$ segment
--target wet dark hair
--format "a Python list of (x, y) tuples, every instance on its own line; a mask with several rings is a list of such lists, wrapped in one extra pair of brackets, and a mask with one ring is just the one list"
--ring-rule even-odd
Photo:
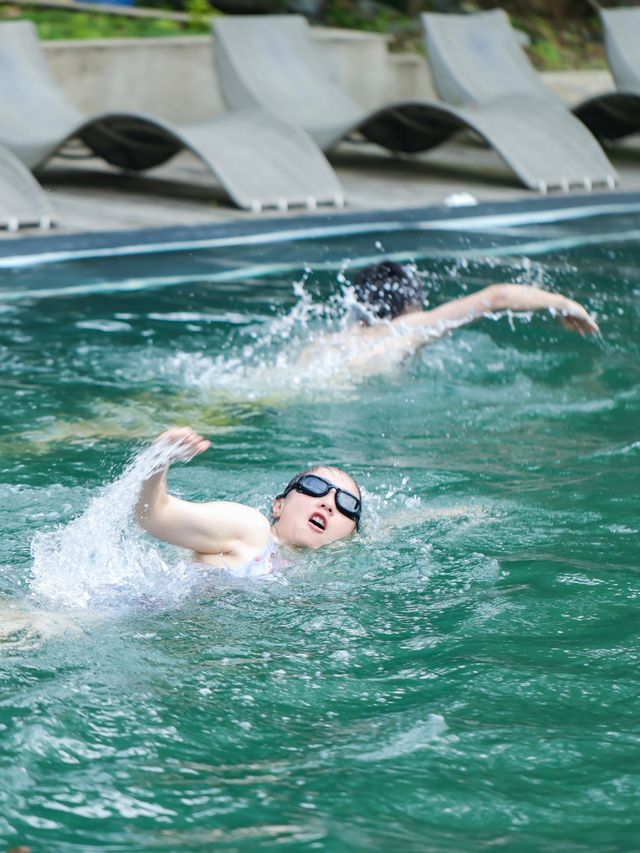
[(377, 319), (393, 319), (409, 311), (421, 309), (423, 300), (423, 284), (415, 270), (392, 261), (385, 261), (365, 267), (360, 272), (353, 285), (355, 300), (364, 307), (369, 315)]

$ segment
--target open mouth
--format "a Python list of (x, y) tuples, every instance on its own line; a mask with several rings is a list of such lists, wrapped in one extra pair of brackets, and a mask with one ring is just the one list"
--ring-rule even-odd
[(309, 519), (309, 523), (316, 529), (320, 532), (324, 532), (326, 528), (326, 519), (321, 514), (315, 513)]

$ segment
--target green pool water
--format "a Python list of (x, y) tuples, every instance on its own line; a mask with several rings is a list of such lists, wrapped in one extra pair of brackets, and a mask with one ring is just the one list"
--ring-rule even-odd
[[(130, 258), (61, 260), (2, 271), (0, 311), (0, 686), (0, 850), (26, 844), (35, 851), (471, 851), (637, 851), (640, 795), (638, 481), (640, 450), (640, 256), (637, 215), (619, 215), (569, 223), (336, 237), (329, 241), (247, 248), (236, 275), (216, 273), (221, 251), (214, 248)], [(356, 540), (293, 557), (278, 583), (198, 582), (178, 553), (139, 537), (126, 519), (122, 471), (161, 429), (188, 422), (213, 440), (210, 452), (172, 471), (171, 486), (182, 497), (239, 499), (263, 510), (292, 473), (318, 460), (342, 465), (364, 485), (366, 521)], [(563, 291), (597, 313), (603, 338), (588, 340), (566, 333), (549, 317), (487, 319), (430, 346), (394, 375), (362, 380), (294, 367), (294, 350), (319, 331), (339, 325), (345, 263), (387, 253), (417, 260), (432, 305), (498, 280), (534, 282)]]

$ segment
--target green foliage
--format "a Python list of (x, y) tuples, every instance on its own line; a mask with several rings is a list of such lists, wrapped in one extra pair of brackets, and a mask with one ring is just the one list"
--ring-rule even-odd
[(540, 40), (531, 46), (530, 53), (535, 64), (539, 67), (551, 70), (561, 69), (563, 66), (563, 61), (561, 52), (557, 44), (547, 40)]
[[(144, 5), (158, 8), (158, 18), (137, 18), (103, 13), (97, 4), (95, 12), (79, 12), (71, 10), (16, 6), (0, 0), (0, 19), (27, 18), (35, 22), (40, 37), (44, 39), (76, 39), (168, 36), (184, 34), (208, 34), (210, 17), (218, 13), (207, 0), (138, 0)], [(591, 0), (504, 0), (500, 4), (510, 16), (513, 24), (528, 34), (531, 41), (529, 53), (534, 64), (541, 70), (554, 70), (568, 68), (606, 68), (599, 24)], [(321, 23), (326, 25), (387, 34), (391, 50), (422, 50), (422, 37), (417, 17), (420, 10), (444, 11), (461, 13), (497, 6), (494, 0), (337, 0), (324, 0)], [(188, 22), (182, 23), (162, 16), (161, 8), (180, 9), (188, 14)], [(283, 13), (287, 0), (263, 0), (265, 10)]]
[(422, 35), (417, 16), (421, 10), (463, 14), (501, 6), (509, 15), (515, 27), (527, 33), (531, 41), (529, 53), (534, 64), (541, 70), (556, 70), (568, 68), (606, 68), (599, 24), (589, 0), (504, 0), (498, 4), (495, 0), (387, 0), (383, 3), (378, 0), (326, 0), (321, 22), (327, 25), (384, 33), (390, 37), (389, 45), (391, 50), (411, 50), (419, 52), (423, 49)]
[(588, 16), (577, 18), (565, 18), (561, 26), (541, 14), (513, 15), (511, 19), (514, 26), (528, 34), (531, 43), (528, 52), (535, 66), (541, 70), (561, 70), (571, 68), (593, 69), (606, 67), (600, 27), (598, 19)]
[(189, 16), (189, 24), (191, 28), (208, 30), (209, 21), (212, 16), (213, 12), (208, 0), (188, 0), (186, 6), (186, 10)]
[(407, 39), (414, 40), (419, 36), (420, 29), (417, 19), (409, 17), (399, 11), (396, 7), (371, 0), (364, 2), (357, 0), (326, 0), (323, 13), (323, 23), (328, 26), (367, 31), (386, 34), (392, 37), (390, 45), (392, 49), (406, 46)]
[(31, 20), (35, 23), (40, 39), (60, 39), (125, 38), (154, 37), (208, 33), (208, 17), (213, 13), (207, 0), (190, 0), (190, 6), (194, 7), (194, 11), (190, 13), (189, 23), (183, 23), (165, 18), (136, 18), (107, 14), (96, 8), (96, 12), (81, 12), (33, 7), (19, 7), (6, 3), (0, 3), (0, 20), (23, 18)]

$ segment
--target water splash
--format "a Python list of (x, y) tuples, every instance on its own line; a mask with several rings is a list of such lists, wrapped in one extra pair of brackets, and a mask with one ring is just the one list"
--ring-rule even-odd
[[(306, 267), (301, 278), (292, 285), (296, 300), (291, 310), (284, 315), (243, 326), (230, 347), (217, 355), (181, 351), (164, 358), (159, 366), (155, 360), (149, 371), (155, 375), (159, 372), (171, 382), (223, 402), (245, 401), (278, 405), (308, 399), (350, 399), (368, 376), (396, 370), (405, 358), (423, 345), (431, 344), (445, 333), (467, 325), (466, 320), (445, 323), (433, 328), (407, 327), (414, 342), (397, 340), (386, 349), (384, 359), (380, 358), (380, 338), (348, 334), (347, 330), (358, 321), (376, 322), (376, 318), (356, 298), (348, 274), (351, 261), (347, 258), (337, 273), (334, 292), (326, 301), (314, 296), (308, 286), (314, 271)], [(468, 258), (458, 258), (446, 264), (439, 273), (419, 271), (414, 264), (406, 263), (408, 272), (425, 280), (425, 305), (453, 279), (459, 292), (466, 293), (477, 287), (477, 276), (488, 264), (471, 264)], [(501, 278), (544, 286), (544, 269), (540, 264), (525, 257), (515, 262)], [(485, 314), (487, 319), (497, 320), (505, 316), (515, 333), (523, 323), (532, 321), (533, 312), (498, 312)], [(398, 289), (398, 282), (391, 285), (390, 290)], [(138, 379), (141, 366), (137, 362)]]
[(119, 478), (105, 487), (90, 502), (83, 514), (66, 525), (36, 533), (31, 545), (32, 563), (30, 582), (31, 596), (40, 604), (50, 607), (108, 609), (121, 609), (133, 606), (155, 606), (175, 603), (189, 594), (194, 582), (194, 576), (187, 563), (169, 564), (156, 544), (147, 541), (134, 519), (133, 513), (143, 481), (169, 463), (173, 452), (170, 443), (160, 441), (140, 452), (125, 469)]
[[(329, 399), (350, 392), (356, 387), (358, 379), (345, 370), (345, 354), (337, 347), (322, 344), (335, 332), (342, 332), (353, 320), (351, 308), (356, 302), (350, 284), (341, 267), (337, 290), (327, 301), (315, 299), (306, 286), (312, 270), (306, 269), (301, 279), (292, 284), (296, 301), (292, 309), (284, 315), (272, 318), (258, 327), (252, 325), (241, 331), (245, 340), (239, 340), (228, 350), (215, 356), (181, 351), (164, 359), (161, 365), (154, 363), (152, 369), (184, 387), (198, 389), (225, 401), (233, 401), (240, 400), (280, 403), (308, 398), (316, 399), (325, 392)], [(304, 352), (311, 347), (317, 352), (312, 361), (304, 359)]]

